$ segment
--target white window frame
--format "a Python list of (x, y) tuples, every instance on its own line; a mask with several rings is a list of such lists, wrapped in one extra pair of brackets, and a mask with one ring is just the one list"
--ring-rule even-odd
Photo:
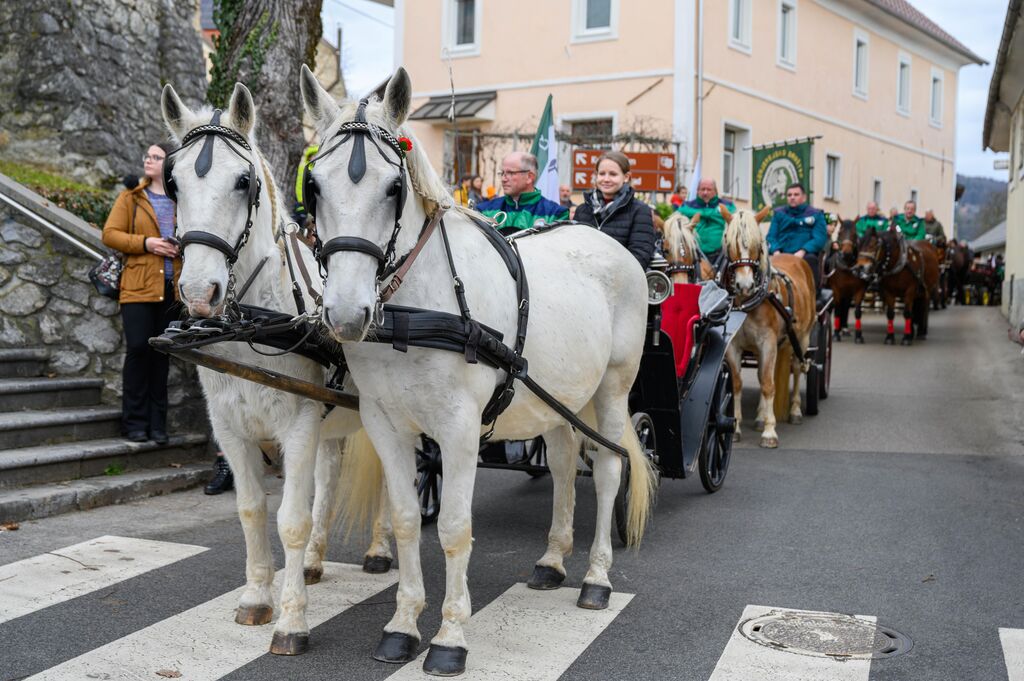
[[(901, 115), (909, 117), (911, 112), (912, 94), (913, 70), (912, 59), (910, 55), (901, 51), (898, 56), (896, 75), (896, 111)], [(906, 99), (905, 107), (900, 101), (901, 95), (901, 78), (902, 68), (905, 64), (907, 68)]]
[[(852, 92), (854, 96), (867, 101), (869, 92), (870, 74), (870, 42), (869, 35), (858, 28), (854, 28), (853, 53), (853, 83)], [(858, 82), (858, 53), (857, 49), (860, 43), (864, 45), (864, 63), (863, 81), (862, 88)]]
[(454, 58), (476, 57), (481, 54), (482, 32), (482, 0), (474, 0), (474, 42), (470, 44), (455, 45), (455, 41), (457, 37), (457, 0), (443, 0), (441, 16), (442, 24), (442, 45), (441, 56), (443, 60), (447, 56)]
[[(752, 54), (753, 18), (753, 0), (729, 0), (729, 14), (727, 30), (728, 47), (749, 55)], [(736, 12), (740, 5), (746, 9), (744, 20), (741, 26), (741, 36), (738, 38), (733, 35), (733, 29), (736, 19)]]
[[(840, 202), (842, 173), (842, 155), (835, 152), (826, 152), (825, 159), (825, 178), (823, 196), (825, 200), (836, 202)], [(831, 194), (829, 190), (829, 161), (835, 159), (835, 175), (833, 179)]]
[[(777, 9), (777, 47), (776, 51), (777, 65), (788, 70), (795, 71), (797, 62), (798, 28), (797, 0), (778, 0)], [(789, 8), (792, 18), (792, 29), (790, 33), (791, 41), (791, 56), (783, 53), (783, 8)]]
[[(733, 162), (735, 185), (732, 192), (727, 194), (724, 191), (724, 176), (721, 182), (722, 196), (739, 201), (749, 201), (751, 194), (751, 148), (753, 136), (751, 126), (744, 123), (728, 119), (723, 119), (721, 130), (721, 146), (723, 157), (723, 166), (722, 170), (724, 174), (724, 160), (725, 138), (726, 129), (731, 129), (735, 134), (735, 142)], [(691, 189), (691, 195), (695, 195), (696, 187)]]
[(883, 187), (884, 185), (882, 179), (878, 177), (874, 177), (872, 181), (872, 201), (878, 206), (879, 206), (880, 211), (883, 204), (882, 196), (883, 198)]
[[(929, 91), (929, 122), (931, 126), (941, 129), (943, 127), (945, 86), (944, 85), (944, 72), (940, 69), (932, 67), (931, 71)], [(938, 107), (938, 117), (935, 116), (935, 97), (936, 81), (938, 84), (939, 96), (937, 101)]]
[(586, 27), (587, 5), (588, 0), (572, 0), (571, 33), (570, 42), (576, 44), (618, 39), (619, 13), (620, 0), (610, 0), (610, 25), (605, 28), (593, 28), (589, 29)]
[[(1016, 144), (1017, 164), (1016, 181), (1019, 183), (1024, 177), (1024, 112), (1019, 112), (1016, 117)], [(1015, 175), (1011, 170), (1011, 176)]]

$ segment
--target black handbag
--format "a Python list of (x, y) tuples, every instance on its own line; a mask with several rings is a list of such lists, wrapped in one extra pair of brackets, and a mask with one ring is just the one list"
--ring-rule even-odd
[[(91, 268), (88, 274), (90, 280), (100, 295), (116, 300), (119, 298), (120, 281), (124, 264), (124, 256), (119, 252), (113, 252), (104, 257), (101, 261)], [(135, 218), (137, 207), (137, 201), (133, 206), (132, 217), (130, 225), (129, 234), (134, 233)]]

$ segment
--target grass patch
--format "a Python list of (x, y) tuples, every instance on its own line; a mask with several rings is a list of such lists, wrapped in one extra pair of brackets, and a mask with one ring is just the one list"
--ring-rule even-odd
[(0, 160), (0, 173), (25, 186), (51, 202), (99, 228), (104, 224), (114, 201), (108, 192), (74, 181), (52, 172), (33, 166), (6, 160)]
[(115, 476), (122, 475), (126, 470), (124, 465), (119, 463), (114, 463), (107, 466), (104, 470), (104, 474), (107, 476)]

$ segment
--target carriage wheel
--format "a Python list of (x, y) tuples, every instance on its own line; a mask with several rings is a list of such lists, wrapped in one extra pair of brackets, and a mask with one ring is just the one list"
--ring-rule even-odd
[(711, 407), (700, 452), (698, 456), (698, 466), (702, 485), (708, 493), (717, 492), (724, 483), (730, 460), (736, 423), (734, 416), (734, 397), (732, 377), (728, 366), (724, 364), (717, 380), (712, 398)]
[[(631, 468), (627, 458), (623, 462), (619, 488), (614, 501), (613, 510), (613, 517), (619, 539), (625, 545), (627, 541), (627, 525), (628, 507), (630, 498), (629, 487)], [(642, 412), (632, 414), (632, 423), (640, 442), (642, 451), (647, 458), (653, 462), (656, 450), (656, 439), (654, 425), (650, 416)], [(660, 483), (660, 477), (655, 464), (656, 484)]]
[(831, 324), (825, 324), (826, 341), (820, 344), (818, 351), (818, 356), (822, 369), (819, 384), (819, 398), (822, 400), (827, 399), (829, 394), (831, 374), (833, 333)]
[[(818, 360), (819, 356), (818, 351), (816, 351), (805, 377), (805, 398), (803, 402), (804, 414), (812, 416), (819, 414), (819, 404), (821, 377), (821, 371), (818, 366)], [(810, 342), (814, 345), (818, 346), (821, 333), (821, 327), (817, 326), (812, 330)]]
[(443, 468), (440, 448), (438, 444), (429, 438), (423, 437), (422, 441), (423, 447), (416, 449), (417, 461), (417, 475), (415, 484), (420, 504), (422, 522), (431, 523), (435, 521), (439, 515), (441, 502), (441, 494), (443, 482)]

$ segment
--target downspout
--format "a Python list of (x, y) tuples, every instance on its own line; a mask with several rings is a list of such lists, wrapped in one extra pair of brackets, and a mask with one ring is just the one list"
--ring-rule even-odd
[(703, 28), (704, 0), (698, 0), (698, 13), (696, 21), (697, 33), (697, 72), (696, 77), (697, 81), (696, 96), (696, 141), (695, 146), (696, 152), (695, 163), (698, 159), (703, 164), (702, 152), (703, 144), (703, 103), (704, 99), (703, 76), (703, 59), (704, 33)]

